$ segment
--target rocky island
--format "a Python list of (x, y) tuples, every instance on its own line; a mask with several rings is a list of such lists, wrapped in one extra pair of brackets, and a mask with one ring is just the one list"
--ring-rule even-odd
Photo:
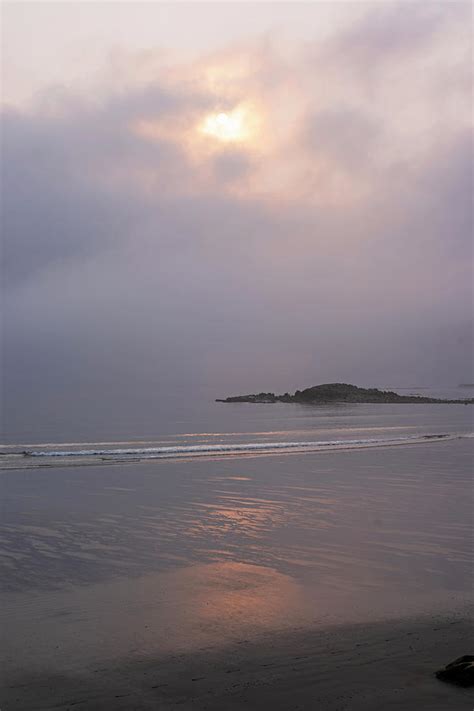
[(234, 403), (274, 403), (278, 402), (311, 404), (338, 403), (416, 403), (421, 404), (434, 403), (457, 404), (474, 404), (474, 398), (449, 400), (426, 397), (415, 395), (401, 395), (392, 391), (386, 391), (375, 388), (363, 388), (344, 383), (329, 383), (314, 386), (303, 390), (298, 390), (293, 394), (276, 395), (271, 392), (246, 395), (233, 396), (222, 399), (216, 399), (217, 402)]

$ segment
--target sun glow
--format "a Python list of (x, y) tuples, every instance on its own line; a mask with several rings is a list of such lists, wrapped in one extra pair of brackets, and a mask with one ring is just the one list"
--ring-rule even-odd
[(224, 142), (240, 142), (248, 140), (255, 131), (255, 119), (248, 110), (242, 107), (238, 107), (229, 112), (222, 112), (211, 114), (206, 116), (200, 128), (201, 132), (209, 136)]

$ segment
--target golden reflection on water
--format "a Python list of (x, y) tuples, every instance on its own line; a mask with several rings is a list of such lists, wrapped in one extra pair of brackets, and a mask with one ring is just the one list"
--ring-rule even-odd
[(11, 641), (8, 660), (13, 664), (18, 655), (34, 670), (45, 659), (57, 669), (73, 668), (77, 659), (87, 657), (91, 663), (103, 658), (149, 654), (171, 654), (213, 646), (221, 646), (265, 632), (282, 629), (304, 622), (305, 609), (303, 590), (295, 580), (270, 568), (233, 562), (222, 562), (211, 564), (195, 565), (164, 573), (150, 574), (133, 579), (123, 579), (51, 592), (46, 596), (32, 598), (25, 593), (6, 597), (2, 617), (2, 628)]
[(285, 519), (281, 504), (270, 501), (258, 501), (254, 499), (247, 499), (227, 500), (222, 496), (218, 504), (201, 504), (200, 507), (205, 510), (207, 516), (200, 518), (200, 527), (206, 529), (207, 532), (213, 532), (220, 536), (224, 536), (234, 531), (242, 529), (247, 537), (251, 537), (261, 531), (282, 523)]
[(194, 605), (200, 624), (209, 630), (215, 630), (228, 639), (266, 629), (277, 629), (283, 626), (290, 620), (298, 617), (303, 599), (301, 588), (293, 579), (274, 570), (258, 566), (229, 562), (205, 566), (199, 566), (183, 571), (189, 585), (194, 591)]

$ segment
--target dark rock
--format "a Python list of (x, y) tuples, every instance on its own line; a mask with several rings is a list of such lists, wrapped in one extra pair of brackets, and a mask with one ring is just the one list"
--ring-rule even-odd
[(436, 671), (436, 677), (441, 680), (461, 686), (466, 687), (474, 686), (474, 655), (463, 655), (449, 664), (443, 669)]
[(219, 402), (236, 403), (240, 402), (251, 403), (265, 403), (292, 402), (304, 404), (350, 403), (416, 403), (420, 404), (439, 403), (449, 403), (470, 404), (474, 403), (474, 399), (460, 400), (445, 400), (414, 395), (401, 395), (392, 391), (385, 391), (374, 388), (362, 388), (346, 383), (330, 383), (315, 386), (302, 390), (296, 390), (294, 394), (275, 395), (274, 393), (263, 393), (235, 396), (217, 400)]

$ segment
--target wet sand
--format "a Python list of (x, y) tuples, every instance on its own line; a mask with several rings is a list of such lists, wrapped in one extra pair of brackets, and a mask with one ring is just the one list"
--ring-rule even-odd
[(451, 615), (337, 627), (316, 631), (292, 630), (283, 634), (266, 634), (255, 640), (245, 640), (222, 649), (202, 649), (197, 652), (117, 661), (95, 665), (69, 673), (19, 673), (10, 680), (3, 693), (2, 710), (42, 711), (74, 709), (101, 710), (182, 709), (186, 711), (221, 711), (225, 709), (274, 709), (284, 711), (300, 709), (320, 709), (326, 711), (389, 711), (396, 708), (405, 711), (465, 711), (472, 708), (474, 692), (437, 681), (433, 672), (461, 654), (472, 651), (473, 629), (466, 617)]
[(468, 606), (472, 589), (472, 507), (471, 488), (473, 439), (402, 447), (300, 455), (152, 463), (126, 466), (59, 468), (1, 472), (0, 493), (3, 508), (0, 532), (0, 708), (4, 711), (183, 709), (221, 711), (236, 709), (319, 709), (323, 711), (472, 710), (473, 693), (438, 682), (433, 673), (460, 655), (473, 653), (474, 642)]

